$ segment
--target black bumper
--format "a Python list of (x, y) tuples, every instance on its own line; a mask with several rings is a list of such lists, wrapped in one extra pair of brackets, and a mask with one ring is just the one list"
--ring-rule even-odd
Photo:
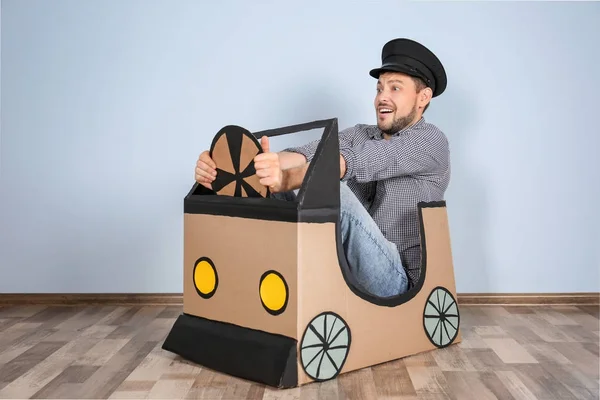
[(163, 349), (179, 355), (188, 360), (211, 369), (241, 378), (277, 387), (285, 388), (297, 386), (297, 340), (287, 337), (185, 314), (180, 314), (162, 346)]

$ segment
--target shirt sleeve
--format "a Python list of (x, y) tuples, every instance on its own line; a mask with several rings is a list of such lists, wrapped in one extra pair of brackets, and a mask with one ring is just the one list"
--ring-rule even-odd
[(396, 136), (388, 140), (370, 140), (357, 146), (347, 146), (339, 149), (346, 162), (346, 172), (342, 179), (344, 181), (353, 178), (358, 182), (367, 182), (401, 176), (427, 174), (446, 167), (449, 159), (448, 148), (448, 142), (442, 134), (427, 134), (421, 133)]
[[(290, 147), (283, 150), (283, 152), (293, 152), (301, 154), (306, 157), (307, 162), (311, 162), (314, 157), (315, 153), (320, 142), (319, 138), (304, 145), (295, 147)], [(340, 148), (348, 147), (352, 146), (352, 140), (356, 127), (352, 127), (343, 130), (339, 132), (339, 140)]]
[(283, 152), (289, 152), (298, 153), (304, 155), (307, 161), (307, 162), (311, 162), (315, 154), (317, 148), (320, 142), (320, 138), (310, 142), (304, 145), (294, 147), (290, 147), (283, 150)]

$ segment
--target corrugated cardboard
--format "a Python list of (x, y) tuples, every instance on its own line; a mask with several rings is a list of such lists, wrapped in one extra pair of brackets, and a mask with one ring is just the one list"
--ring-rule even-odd
[[(460, 342), (460, 317), (457, 303), (446, 202), (420, 203), (417, 207), (421, 223), (422, 273), (416, 287), (394, 299), (382, 299), (363, 293), (350, 275), (339, 239), (339, 162), (337, 121), (332, 119), (251, 134), (239, 127), (227, 126), (215, 136), (211, 153), (220, 171), (228, 172), (229, 181), (221, 181), (219, 194), (195, 184), (184, 202), (184, 310), (162, 347), (215, 370), (280, 387), (290, 387), (334, 378), (343, 373)], [(261, 151), (257, 138), (312, 129), (317, 126), (325, 126), (321, 142), (296, 201), (275, 200), (257, 186), (252, 171), (252, 158)], [(202, 293), (195, 278), (210, 276), (209, 265), (215, 273), (205, 281)], [(270, 309), (267, 304), (285, 305), (279, 310)], [(194, 273), (199, 261), (203, 272)]]

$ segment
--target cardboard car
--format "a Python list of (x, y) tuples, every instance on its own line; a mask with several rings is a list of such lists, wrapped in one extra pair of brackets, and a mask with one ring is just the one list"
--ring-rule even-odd
[[(340, 374), (460, 342), (460, 316), (457, 302), (447, 213), (445, 201), (419, 203), (416, 210), (420, 223), (421, 247), (421, 275), (416, 285), (404, 294), (389, 298), (376, 297), (364, 291), (350, 273), (340, 238), (339, 216), (340, 198), (339, 144), (337, 118), (253, 133), (238, 126), (226, 126), (214, 137), (210, 151), (218, 172), (211, 190), (195, 183), (184, 200), (183, 309), (163, 343), (163, 348), (193, 362), (223, 373), (276, 387), (292, 387), (336, 378)], [(262, 151), (258, 138), (311, 130), (319, 127), (324, 128), (317, 150), (295, 200), (277, 200), (259, 182), (254, 169), (253, 158)]]

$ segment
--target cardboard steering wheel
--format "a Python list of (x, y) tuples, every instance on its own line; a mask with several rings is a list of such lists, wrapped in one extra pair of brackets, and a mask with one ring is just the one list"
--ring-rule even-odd
[(218, 195), (222, 195), (238, 197), (269, 197), (269, 189), (260, 183), (254, 165), (254, 156), (264, 152), (258, 140), (247, 130), (238, 126), (230, 125), (222, 128), (214, 138), (210, 148), (210, 155), (217, 167), (217, 175), (212, 184), (213, 191)]

